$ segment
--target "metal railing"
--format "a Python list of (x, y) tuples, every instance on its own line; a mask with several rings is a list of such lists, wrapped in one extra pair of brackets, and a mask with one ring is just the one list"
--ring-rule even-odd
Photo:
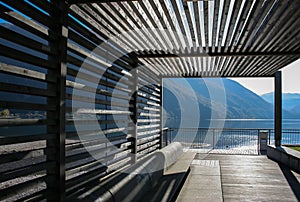
[[(259, 150), (259, 133), (267, 133), (268, 137), (268, 144), (274, 144), (274, 129), (247, 129), (225, 128), (165, 128), (163, 132), (163, 143), (165, 146), (174, 141), (181, 142), (185, 148), (198, 149), (246, 149), (252, 149)], [(300, 129), (282, 129), (282, 145), (300, 145)]]
[(241, 147), (246, 147), (250, 148), (257, 147), (258, 143), (258, 139), (259, 129), (243, 129), (221, 128), (173, 128), (168, 130), (170, 130), (169, 137), (170, 141), (177, 141), (182, 143), (185, 147), (202, 149), (200, 148), (223, 149), (229, 149)]
[[(282, 129), (282, 145), (300, 145), (300, 129)], [(273, 129), (269, 129), (269, 144), (273, 145), (274, 143), (274, 139), (275, 131)]]

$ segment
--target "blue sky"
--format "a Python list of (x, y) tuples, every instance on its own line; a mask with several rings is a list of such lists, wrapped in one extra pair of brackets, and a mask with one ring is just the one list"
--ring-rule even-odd
[[(285, 67), (281, 69), (282, 73), (282, 92), (285, 93), (300, 93), (300, 81), (299, 77), (300, 75), (300, 59), (298, 59), (298, 60)], [(235, 78), (231, 79), (234, 80), (238, 82), (247, 88), (259, 95), (267, 93), (274, 91), (274, 78)]]

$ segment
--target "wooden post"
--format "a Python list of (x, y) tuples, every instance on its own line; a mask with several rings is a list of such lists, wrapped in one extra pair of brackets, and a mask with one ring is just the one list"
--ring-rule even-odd
[[(160, 112), (160, 149), (164, 148), (163, 147), (163, 138), (164, 134), (163, 127), (163, 79), (164, 78), (160, 77), (160, 110), (159, 108)], [(167, 141), (166, 144), (167, 146)]]
[(55, 106), (56, 110), (47, 112), (47, 133), (52, 135), (55, 137), (47, 140), (47, 149), (54, 149), (46, 152), (47, 157), (47, 161), (55, 162), (56, 165), (54, 169), (47, 169), (47, 174), (49, 178), (47, 182), (47, 190), (49, 190), (48, 201), (65, 201), (65, 141), (66, 137), (65, 126), (66, 123), (65, 118), (65, 101), (67, 65), (67, 48), (68, 28), (66, 24), (68, 12), (68, 6), (65, 2), (66, 1), (54, 0), (53, 3), (57, 8), (57, 13), (53, 13), (51, 16), (56, 25), (50, 28), (56, 39), (49, 44), (58, 50), (57, 54), (53, 56), (49, 56), (49, 60), (56, 63), (56, 69), (50, 70), (46, 76), (56, 77), (55, 90), (56, 96), (47, 99), (47, 104)]
[(133, 147), (132, 155), (133, 153), (132, 164), (136, 163), (137, 159), (137, 138), (138, 129), (137, 131), (138, 121), (138, 108), (137, 104), (138, 96), (138, 60), (135, 55), (129, 55), (132, 57), (136, 64), (134, 66), (131, 72), (132, 72), (132, 78), (134, 82), (133, 83), (132, 89), (133, 93), (133, 99), (131, 103), (133, 104), (132, 113), (131, 118), (133, 123), (132, 128), (133, 142), (132, 149)]
[(274, 116), (275, 122), (275, 146), (281, 146), (282, 134), (282, 79), (281, 72), (279, 71), (275, 73), (275, 112), (275, 118)]

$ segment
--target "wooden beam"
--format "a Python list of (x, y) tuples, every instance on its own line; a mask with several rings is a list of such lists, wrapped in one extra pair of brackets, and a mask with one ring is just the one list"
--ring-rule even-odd
[(69, 5), (76, 4), (92, 3), (107, 3), (116, 2), (120, 2), (125, 1), (123, 2), (136, 1), (142, 1), (140, 0), (70, 0), (68, 1)]
[(274, 117), (275, 121), (275, 146), (281, 146), (282, 134), (282, 79), (281, 72), (279, 71), (275, 73), (275, 106), (274, 104), (275, 109), (275, 113)]
[(166, 58), (187, 57), (235, 57), (239, 57), (243, 56), (247, 57), (264, 56), (298, 56), (300, 59), (300, 51), (277, 52), (214, 52), (216, 53), (211, 52), (205, 53), (196, 51), (196, 52), (192, 51), (191, 53), (183, 52), (175, 52), (155, 51), (153, 54), (153, 51), (139, 51), (134, 54), (136, 54), (138, 58)]
[(272, 76), (266, 75), (260, 75), (256, 76), (256, 75), (251, 76), (247, 76), (231, 75), (226, 76), (224, 75), (209, 75), (211, 76), (207, 75), (192, 75), (182, 74), (178, 74), (176, 75), (162, 75), (162, 78), (272, 78)]

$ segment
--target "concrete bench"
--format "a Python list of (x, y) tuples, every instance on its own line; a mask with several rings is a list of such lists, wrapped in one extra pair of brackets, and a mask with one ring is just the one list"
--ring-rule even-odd
[(148, 191), (148, 192), (145, 196), (145, 201), (158, 202), (162, 202), (175, 201), (175, 200), (181, 189), (190, 171), (190, 166), (196, 154), (197, 153), (191, 152), (184, 152), (175, 163), (171, 165), (165, 169), (164, 174), (159, 180), (157, 185), (152, 189)]
[(169, 201), (175, 198), (184, 182), (189, 170), (190, 165), (195, 156), (195, 153), (183, 152), (183, 148), (181, 144), (177, 142), (174, 142), (161, 150), (157, 151), (141, 160), (136, 163), (99, 184), (97, 186), (93, 185), (94, 186), (86, 189), (91, 191), (81, 198), (77, 198), (74, 200), (99, 201)]
[(269, 145), (267, 149), (267, 154), (268, 158), (283, 164), (287, 166), (291, 169), (299, 173), (300, 173), (300, 152), (294, 150), (284, 146), (280, 147), (276, 147), (272, 145)]
[(197, 160), (192, 161), (191, 167), (191, 171), (188, 176), (177, 198), (176, 202), (197, 201), (202, 201), (207, 202), (211, 201), (216, 202), (222, 202), (223, 198), (221, 178), (221, 172), (219, 160)]

